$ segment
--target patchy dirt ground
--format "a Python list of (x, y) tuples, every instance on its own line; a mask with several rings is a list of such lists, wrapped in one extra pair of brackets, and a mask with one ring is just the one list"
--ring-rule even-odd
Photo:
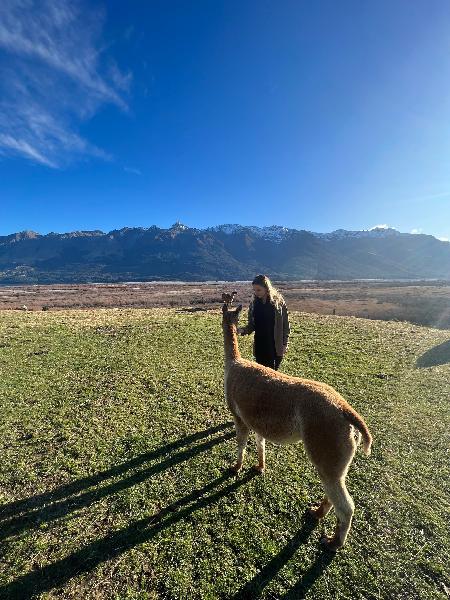
[[(450, 282), (353, 282), (281, 282), (277, 285), (284, 295), (289, 309), (312, 313), (363, 317), (373, 319), (405, 321), (440, 328), (450, 328)], [(220, 301), (222, 291), (238, 290), (236, 301), (246, 305), (251, 297), (251, 282), (205, 283), (156, 282), (150, 283), (94, 284), (11, 286), (0, 286), (0, 309), (19, 309), (26, 305), (28, 310), (128, 307), (140, 308), (161, 307), (178, 307), (183, 310), (193, 312), (215, 308)]]

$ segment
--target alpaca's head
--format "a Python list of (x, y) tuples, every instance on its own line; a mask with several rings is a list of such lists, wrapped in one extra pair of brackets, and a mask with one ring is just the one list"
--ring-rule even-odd
[(224, 302), (222, 309), (223, 314), (223, 318), (222, 323), (224, 326), (229, 325), (233, 325), (237, 327), (240, 313), (242, 309), (242, 305), (240, 305), (234, 310), (229, 310), (228, 303)]
[(231, 305), (233, 302), (234, 298), (237, 294), (237, 291), (234, 291), (230, 293), (222, 293), (222, 299), (227, 305)]

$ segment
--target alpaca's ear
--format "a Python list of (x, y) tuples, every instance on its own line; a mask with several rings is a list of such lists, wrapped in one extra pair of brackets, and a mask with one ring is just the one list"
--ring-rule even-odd
[(226, 302), (225, 301), (222, 307), (222, 311), (225, 315), (228, 311), (228, 307)]
[(236, 312), (236, 314), (239, 315), (242, 310), (243, 306), (242, 308), (242, 304), (241, 304), (237, 307)]

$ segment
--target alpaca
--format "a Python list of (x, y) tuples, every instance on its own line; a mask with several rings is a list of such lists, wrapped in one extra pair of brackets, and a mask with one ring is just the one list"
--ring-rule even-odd
[(222, 293), (222, 299), (228, 306), (232, 304), (234, 300), (234, 298), (237, 294), (237, 291), (234, 291), (230, 293)]
[(333, 537), (324, 536), (321, 541), (332, 552), (343, 546), (351, 526), (354, 509), (354, 503), (346, 488), (345, 481), (347, 472), (362, 437), (362, 446), (366, 455), (370, 454), (372, 438), (367, 426), (363, 419), (335, 389), (325, 383), (287, 375), (242, 358), (239, 351), (237, 336), (237, 326), (242, 304), (232, 311), (224, 302), (222, 324), (224, 337), (225, 367), (224, 389), (227, 404), (234, 418), (238, 447), (237, 462), (232, 468), (237, 473), (241, 469), (250, 430), (255, 431), (258, 455), (257, 471), (263, 473), (265, 469), (265, 439), (277, 444), (303, 442), (307, 455), (316, 468), (324, 488), (325, 495), (320, 505), (309, 511), (317, 519), (323, 519), (334, 505), (337, 518), (337, 525)]

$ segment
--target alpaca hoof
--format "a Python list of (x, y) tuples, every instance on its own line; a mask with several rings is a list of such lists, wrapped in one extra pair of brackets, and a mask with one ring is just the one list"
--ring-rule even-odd
[(308, 514), (317, 520), (324, 518), (323, 509), (321, 505), (317, 505), (319, 506), (312, 506), (312, 507), (308, 509)]
[(324, 535), (321, 539), (320, 542), (324, 549), (334, 553), (335, 552), (340, 548), (343, 546), (338, 542), (340, 541), (333, 536), (332, 537)]
[(258, 464), (253, 466), (253, 470), (257, 473), (261, 475), (264, 475), (265, 471), (265, 467)]
[(242, 468), (242, 464), (237, 463), (230, 467), (231, 472), (237, 474), (239, 473)]

